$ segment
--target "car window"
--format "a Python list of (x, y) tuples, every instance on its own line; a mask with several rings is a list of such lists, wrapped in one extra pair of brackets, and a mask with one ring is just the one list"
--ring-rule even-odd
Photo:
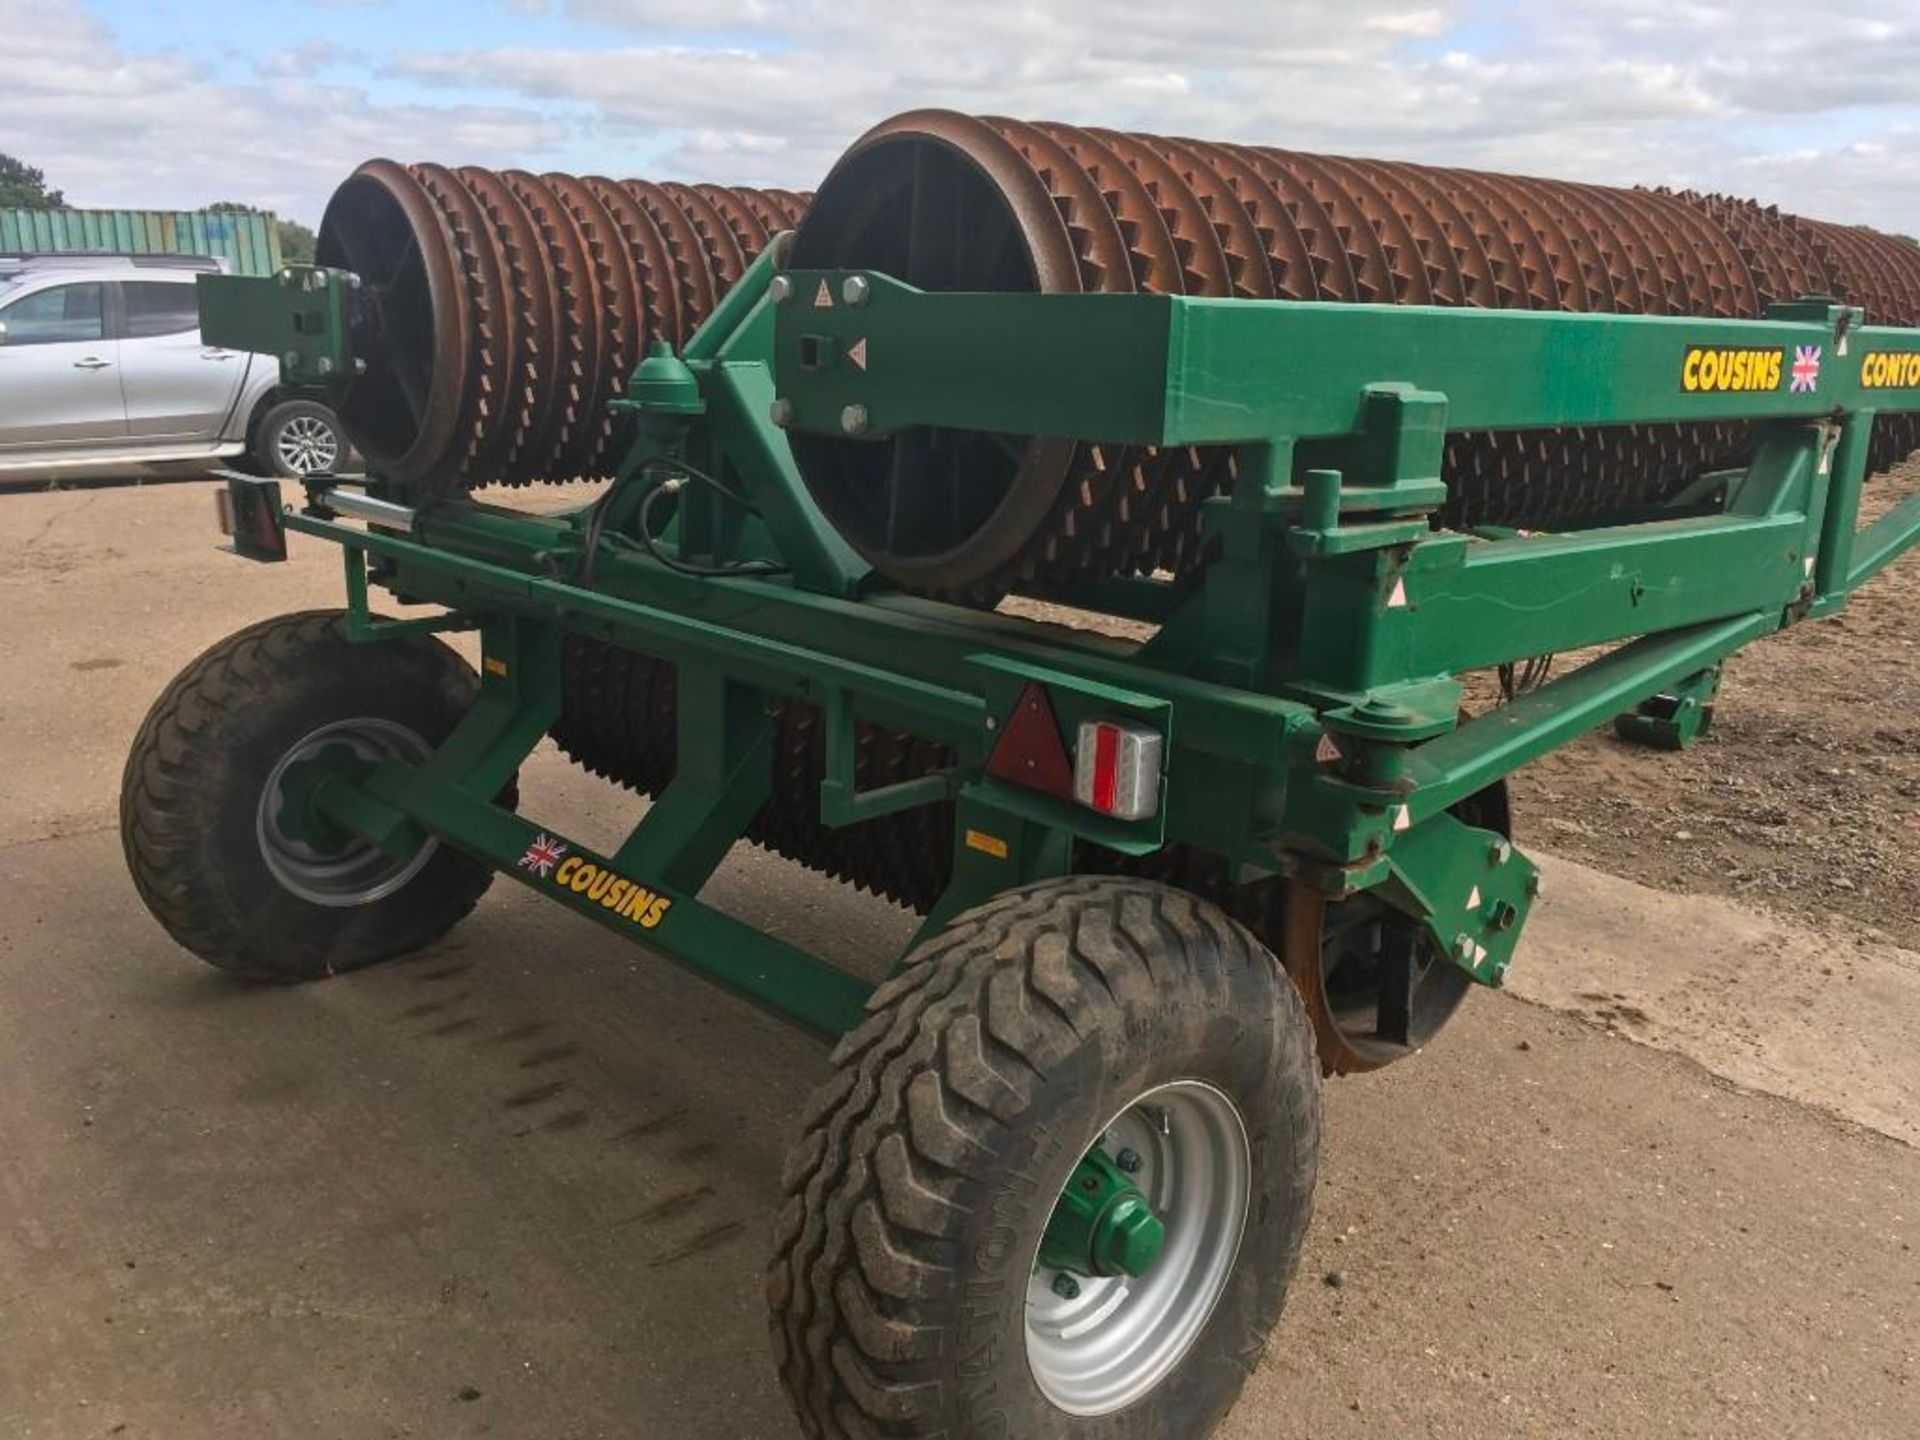
[(144, 281), (127, 281), (121, 287), (125, 305), (125, 333), (128, 338), (136, 338), (178, 334), (196, 329), (198, 325), (197, 292), (193, 284)]
[(96, 340), (103, 338), (103, 285), (97, 281), (57, 286), (31, 293), (0, 310), (0, 318), (7, 326), (6, 344), (10, 347), (25, 345)]

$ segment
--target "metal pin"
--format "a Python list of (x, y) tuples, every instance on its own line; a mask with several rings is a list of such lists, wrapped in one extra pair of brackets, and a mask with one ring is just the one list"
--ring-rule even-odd
[(790, 301), (794, 293), (794, 286), (791, 278), (785, 275), (777, 275), (769, 283), (767, 294), (775, 305), (785, 305)]
[(846, 277), (842, 286), (842, 299), (847, 306), (856, 308), (864, 305), (870, 297), (871, 287), (869, 280), (860, 274)]
[(841, 417), (841, 427), (844, 432), (851, 435), (863, 434), (867, 429), (869, 421), (868, 411), (864, 405), (850, 404), (843, 409)]

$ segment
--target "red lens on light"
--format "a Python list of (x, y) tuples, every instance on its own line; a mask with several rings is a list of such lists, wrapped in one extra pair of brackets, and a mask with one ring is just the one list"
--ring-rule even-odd
[(1118, 727), (1110, 724), (1100, 724), (1095, 731), (1095, 750), (1092, 795), (1092, 805), (1098, 812), (1112, 814), (1116, 800), (1120, 738)]

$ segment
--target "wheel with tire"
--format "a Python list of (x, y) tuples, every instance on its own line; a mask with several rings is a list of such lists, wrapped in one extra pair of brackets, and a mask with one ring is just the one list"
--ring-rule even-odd
[(255, 428), (251, 453), (252, 462), (262, 473), (298, 480), (313, 474), (336, 473), (344, 467), (350, 451), (338, 418), (327, 407), (310, 401), (294, 400), (277, 403), (262, 416)]
[(835, 1073), (814, 1096), (789, 1163), (768, 1286), (776, 1361), (807, 1436), (943, 1437), (947, 1440), (1198, 1440), (1228, 1411), (1278, 1320), (1310, 1217), (1319, 1143), (1319, 1076), (1311, 1027), (1296, 989), (1273, 956), (1218, 907), (1181, 890), (1123, 877), (1078, 877), (1016, 889), (956, 919), (872, 997), (869, 1017), (835, 1050)]
[(430, 838), (406, 855), (393, 855), (328, 822), (304, 800), (329, 775), (361, 773), (384, 760), (424, 761), (474, 703), (479, 681), (462, 657), (434, 638), (418, 634), (361, 645), (348, 640), (344, 612), (327, 610), (284, 615), (244, 629), (198, 656), (160, 695), (137, 733), (124, 773), (119, 816), (125, 857), (141, 899), (175, 941), (215, 966), (258, 979), (296, 981), (352, 970), (418, 949), (440, 937), (471, 910), (492, 879), (490, 868)]

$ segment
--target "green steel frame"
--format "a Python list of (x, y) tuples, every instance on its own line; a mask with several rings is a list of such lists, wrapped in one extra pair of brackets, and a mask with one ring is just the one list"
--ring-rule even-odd
[[(1534, 866), (1500, 836), (1461, 823), (1448, 808), (1556, 746), (1623, 715), (1639, 738), (1677, 745), (1697, 734), (1723, 659), (1757, 636), (1831, 609), (1920, 536), (1920, 497), (1856, 529), (1873, 416), (1920, 407), (1920, 389), (1867, 388), (1862, 377), (1908, 374), (1870, 357), (1920, 352), (1920, 332), (1866, 327), (1856, 309), (1803, 301), (1754, 322), (1118, 296), (926, 295), (880, 274), (780, 272), (777, 246), (757, 263), (679, 356), (657, 350), (627, 390), (639, 437), (617, 481), (594, 507), (547, 517), (455, 499), (382, 508), (323, 478), (280, 524), (343, 546), (354, 634), (372, 641), (405, 628), (476, 628), (484, 655), (480, 704), (428, 763), (322, 776), (305, 791), (327, 820), (404, 854), (429, 833), (807, 1026), (837, 1033), (858, 1016), (868, 985), (701, 902), (699, 890), (770, 793), (770, 711), (784, 697), (818, 705), (828, 734), (820, 814), (830, 826), (949, 799), (956, 803), (953, 879), (927, 926), (1012, 885), (1067, 871), (1079, 840), (1140, 856), (1177, 841), (1223, 857), (1242, 880), (1276, 874), (1335, 900), (1369, 889), (1421, 922), (1444, 952), (1483, 984), (1504, 977), (1537, 885)], [(1114, 581), (1083, 597), (1088, 606), (1153, 622), (1154, 637), (1137, 645), (889, 591), (823, 520), (795, 468), (781, 426), (879, 439), (918, 424), (1138, 444), (1238, 446), (1238, 489), (1208, 506), (1220, 557), (1197, 578)], [(1754, 458), (1674, 506), (1567, 533), (1481, 537), (1436, 530), (1442, 440), (1450, 430), (1685, 421), (1752, 421)], [(599, 855), (492, 802), (560, 710), (559, 649), (570, 632), (649, 652), (679, 667), (677, 775), (612, 855)], [(1165, 738), (1162, 805), (1151, 819), (1127, 823), (991, 776), (986, 764), (1014, 705), (1039, 684), (1069, 736), (1080, 719), (1112, 715), (1151, 725)], [(272, 280), (201, 279), (208, 342), (277, 353), (292, 383), (348, 384), (358, 283), (338, 272), (295, 268)], [(855, 788), (854, 735), (866, 721), (941, 740), (955, 757), (946, 773), (870, 792)], [(1462, 674), (1473, 669), (1599, 645), (1603, 656), (1478, 718), (1461, 719)], [(441, 612), (424, 622), (374, 619), (368, 581)], [(1759, 357), (1710, 366), (1759, 389), (1693, 390), (1705, 351)], [(668, 562), (716, 567), (771, 560), (783, 574), (693, 575)], [(642, 500), (665, 483), (667, 523), (642, 537)]]

